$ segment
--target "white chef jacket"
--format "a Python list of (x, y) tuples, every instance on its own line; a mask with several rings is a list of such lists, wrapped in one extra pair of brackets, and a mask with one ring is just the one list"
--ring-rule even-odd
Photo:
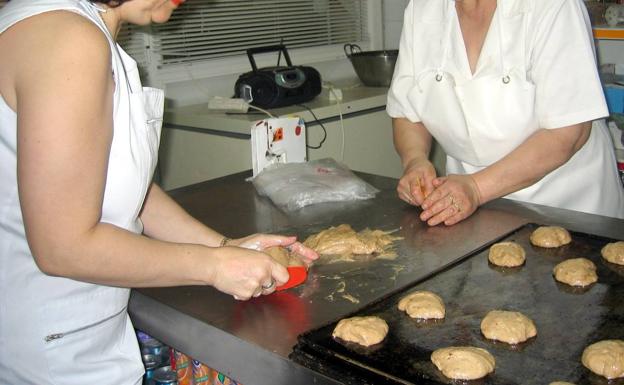
[[(82, 385), (91, 383), (104, 384), (139, 384), (144, 372), (134, 330), (127, 313), (129, 289), (105, 286), (45, 275), (37, 268), (27, 243), (17, 188), (16, 159), (17, 115), (0, 96), (0, 385), (47, 384)], [(164, 101), (162, 91), (141, 87), (136, 63), (115, 44), (107, 31), (96, 6), (85, 0), (12, 0), (0, 12), (0, 33), (25, 18), (53, 10), (68, 10), (83, 16), (95, 23), (106, 35), (110, 42), (115, 85), (113, 118), (114, 124), (101, 220), (136, 233), (142, 232), (142, 224), (138, 216), (151, 180), (157, 157)]]
[[(474, 73), (470, 69), (453, 0), (413, 0), (406, 9), (398, 59), (387, 102), (387, 112), (392, 117), (404, 117), (413, 122), (422, 121), (447, 153), (447, 173), (474, 173), (502, 158), (540, 128), (552, 129), (601, 118), (609, 114), (597, 72), (590, 24), (582, 0), (499, 0)], [(587, 143), (568, 162), (533, 185), (511, 194), (507, 198), (615, 217), (624, 218), (624, 193), (619, 183), (612, 143), (603, 119), (596, 120)], [(435, 86), (434, 76), (446, 85), (446, 92)], [(475, 96), (475, 89), (486, 94)], [(488, 89), (497, 90), (489, 95)]]

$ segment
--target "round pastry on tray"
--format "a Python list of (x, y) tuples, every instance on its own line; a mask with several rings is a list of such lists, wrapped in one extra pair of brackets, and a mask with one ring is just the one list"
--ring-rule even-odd
[(619, 242), (610, 243), (604, 246), (601, 251), (601, 254), (604, 259), (611, 263), (620, 265), (624, 265), (624, 241), (617, 241)]
[(380, 343), (387, 335), (389, 328), (387, 322), (380, 318), (375, 316), (357, 316), (340, 320), (333, 332), (332, 336), (347, 342), (352, 342), (365, 347), (371, 346)]
[(496, 266), (505, 267), (517, 267), (523, 265), (526, 259), (526, 254), (522, 246), (514, 242), (502, 242), (494, 244), (490, 247), (488, 257), (489, 262)]
[(569, 259), (558, 264), (553, 268), (553, 273), (556, 280), (562, 283), (577, 287), (583, 287), (588, 286), (594, 283), (598, 280), (595, 263), (585, 258), (575, 258), (573, 259)]
[(518, 344), (524, 342), (537, 335), (537, 330), (533, 321), (522, 313), (512, 311), (492, 310), (484, 317), (481, 323), (481, 330), (484, 336), (489, 339), (504, 342), (510, 344)]
[(427, 320), (428, 319), (443, 319), (445, 316), (445, 306), (441, 297), (430, 291), (417, 291), (407, 295), (400, 300), (398, 304), (398, 309), (407, 313), (412, 318)]
[(542, 226), (534, 230), (530, 237), (530, 241), (533, 245), (545, 248), (556, 248), (571, 243), (571, 236), (567, 230), (559, 226)]
[(603, 340), (589, 346), (583, 351), (582, 358), (582, 364), (594, 373), (610, 380), (617, 378), (624, 377), (624, 341), (620, 340)]
[(431, 356), (431, 360), (436, 367), (448, 378), (456, 380), (475, 380), (484, 377), (495, 370), (495, 358), (486, 350), (481, 348), (462, 346), (457, 347), (448, 347), (435, 350)]

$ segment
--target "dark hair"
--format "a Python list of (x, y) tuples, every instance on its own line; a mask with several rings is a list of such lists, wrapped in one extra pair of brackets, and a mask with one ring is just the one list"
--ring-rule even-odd
[(111, 7), (116, 7), (120, 5), (120, 4), (131, 0), (89, 0), (90, 2), (97, 3), (95, 2), (105, 4)]

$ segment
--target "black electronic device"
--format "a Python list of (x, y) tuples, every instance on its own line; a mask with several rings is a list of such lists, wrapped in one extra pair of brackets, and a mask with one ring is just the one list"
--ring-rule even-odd
[[(285, 45), (275, 45), (248, 49), (247, 54), (253, 71), (240, 75), (235, 85), (235, 98), (241, 98), (254, 106), (262, 108), (275, 108), (288, 106), (306, 102), (317, 96), (321, 91), (321, 78), (319, 72), (311, 66), (293, 66)], [(284, 56), (287, 66), (280, 66), (257, 68), (253, 55), (261, 53), (275, 52), (280, 51)]]

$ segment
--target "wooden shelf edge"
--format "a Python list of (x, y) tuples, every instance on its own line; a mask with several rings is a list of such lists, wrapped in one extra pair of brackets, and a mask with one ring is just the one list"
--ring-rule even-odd
[(613, 39), (615, 40), (620, 39), (624, 39), (624, 29), (618, 28), (594, 28), (593, 31), (594, 38), (599, 39)]

